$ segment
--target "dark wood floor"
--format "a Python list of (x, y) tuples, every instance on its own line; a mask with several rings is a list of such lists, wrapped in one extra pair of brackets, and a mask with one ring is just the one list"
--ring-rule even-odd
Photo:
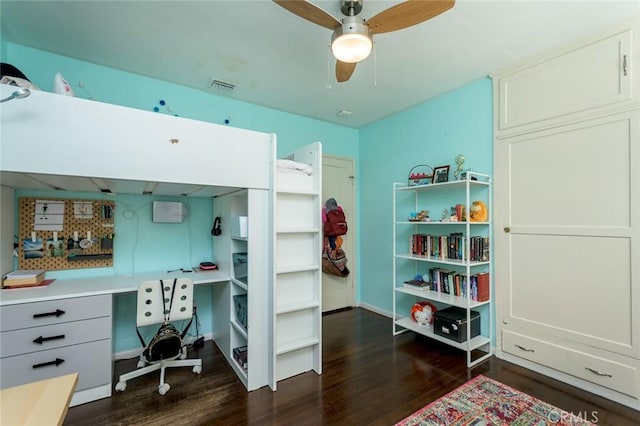
[[(479, 374), (483, 374), (543, 400), (573, 414), (596, 412), (599, 425), (639, 425), (640, 413), (589, 393), (503, 361), (493, 358), (470, 370), (465, 367), (465, 354), (441, 343), (410, 333), (393, 337), (391, 319), (363, 309), (352, 309), (323, 316), (323, 374), (307, 373), (279, 382), (277, 393), (266, 387), (247, 393), (212, 341), (206, 342), (205, 347), (191, 353), (203, 358), (203, 373), (194, 377), (190, 368), (172, 369), (167, 373), (167, 380), (173, 388), (164, 396), (157, 394), (158, 372), (129, 382), (126, 391), (114, 393), (112, 397), (71, 408), (65, 421), (66, 425), (267, 425), (391, 425)], [(116, 363), (114, 370), (114, 384), (118, 375), (135, 368), (136, 360), (123, 360)]]

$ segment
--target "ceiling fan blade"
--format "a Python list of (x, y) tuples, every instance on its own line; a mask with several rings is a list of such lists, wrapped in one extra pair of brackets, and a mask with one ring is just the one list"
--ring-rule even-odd
[(329, 29), (333, 30), (342, 24), (334, 17), (320, 8), (307, 1), (301, 0), (272, 0), (277, 4), (292, 13), (311, 22)]
[(336, 78), (338, 82), (345, 82), (349, 80), (355, 69), (357, 63), (348, 63), (340, 61), (337, 61), (336, 66)]
[(399, 30), (421, 23), (438, 15), (446, 11), (454, 6), (456, 0), (409, 0), (391, 7), (383, 11), (366, 21), (372, 34), (379, 34)]

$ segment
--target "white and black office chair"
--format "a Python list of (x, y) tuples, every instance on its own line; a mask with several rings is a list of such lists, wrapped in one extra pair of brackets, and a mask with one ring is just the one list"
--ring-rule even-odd
[[(138, 362), (138, 369), (128, 373), (120, 375), (119, 380), (115, 387), (115, 391), (124, 391), (128, 380), (141, 376), (154, 371), (160, 370), (160, 383), (158, 389), (159, 395), (164, 395), (170, 389), (170, 385), (164, 381), (166, 368), (191, 366), (194, 374), (200, 374), (202, 369), (202, 359), (187, 359), (187, 347), (183, 344), (183, 340), (191, 324), (193, 316), (193, 283), (190, 279), (180, 278), (172, 280), (145, 281), (138, 287), (137, 298), (137, 325), (136, 330), (144, 349)], [(148, 345), (140, 334), (139, 327), (161, 324), (160, 328)], [(170, 322), (190, 321), (181, 333)]]

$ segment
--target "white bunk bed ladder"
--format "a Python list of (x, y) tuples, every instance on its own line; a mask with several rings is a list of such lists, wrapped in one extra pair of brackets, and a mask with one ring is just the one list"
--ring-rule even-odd
[(315, 142), (297, 150), (285, 159), (310, 166), (312, 174), (285, 172), (279, 172), (277, 166), (274, 170), (275, 189), (274, 200), (274, 238), (273, 249), (274, 263), (272, 300), (273, 304), (272, 338), (273, 344), (273, 382), (271, 388), (275, 390), (278, 381), (308, 371), (314, 371), (318, 374), (322, 373), (322, 349), (321, 264), (322, 230), (321, 206), (322, 162), (322, 147), (320, 142)]

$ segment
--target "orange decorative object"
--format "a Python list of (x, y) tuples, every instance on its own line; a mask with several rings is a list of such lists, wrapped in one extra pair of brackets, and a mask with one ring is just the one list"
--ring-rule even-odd
[(470, 222), (486, 222), (488, 218), (488, 211), (485, 203), (481, 201), (473, 201), (470, 210)]

